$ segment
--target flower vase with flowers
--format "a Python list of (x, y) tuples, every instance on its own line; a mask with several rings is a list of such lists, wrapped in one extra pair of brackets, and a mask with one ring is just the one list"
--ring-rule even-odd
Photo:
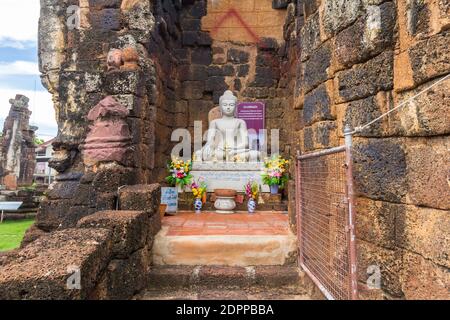
[(250, 181), (244, 186), (246, 195), (248, 198), (248, 203), (247, 205), (249, 214), (250, 213), (254, 213), (256, 209), (256, 199), (258, 198), (259, 190), (259, 184), (253, 181)]
[(200, 182), (196, 182), (192, 183), (191, 188), (193, 194), (194, 200), (194, 205), (195, 211), (196, 213), (200, 213), (204, 203), (206, 199), (205, 198), (207, 190), (207, 186), (205, 182), (203, 181), (198, 181)]
[(262, 177), (263, 183), (270, 186), (271, 192), (273, 194), (278, 194), (278, 190), (284, 188), (286, 184), (289, 179), (289, 174), (288, 176), (287, 168), (289, 164), (289, 161), (283, 158), (279, 155), (275, 155), (270, 158), (266, 159), (264, 163), (264, 171)]
[(175, 186), (182, 190), (187, 186), (191, 184), (192, 178), (191, 169), (192, 171), (192, 163), (190, 160), (184, 161), (178, 158), (173, 158), (168, 164), (167, 168), (170, 175), (165, 179), (171, 186)]

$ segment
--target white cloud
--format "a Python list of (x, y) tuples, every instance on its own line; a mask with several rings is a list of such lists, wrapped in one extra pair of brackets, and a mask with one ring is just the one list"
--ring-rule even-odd
[(34, 62), (24, 61), (15, 61), (10, 63), (0, 62), (0, 76), (21, 75), (40, 75), (38, 64)]
[(50, 93), (43, 91), (39, 91), (35, 92), (27, 90), (13, 89), (6, 89), (0, 88), (0, 128), (3, 129), (3, 123), (9, 112), (10, 106), (9, 99), (14, 98), (16, 94), (21, 94), (26, 96), (30, 99), (29, 108), (32, 112), (30, 119), (30, 124), (38, 125), (39, 129), (37, 135), (45, 139), (49, 139), (51, 135), (56, 135), (57, 131), (57, 126), (53, 104)]
[(20, 42), (37, 42), (38, 24), (40, 9), (40, 0), (1, 0), (0, 7), (0, 44), (3, 46), (8, 46), (15, 47), (19, 46)]
[(29, 48), (33, 48), (37, 46), (35, 41), (20, 41), (4, 37), (6, 38), (0, 38), (0, 48), (12, 48), (21, 50)]

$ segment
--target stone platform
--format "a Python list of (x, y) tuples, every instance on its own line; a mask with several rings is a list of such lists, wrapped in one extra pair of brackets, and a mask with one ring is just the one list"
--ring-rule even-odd
[(153, 250), (153, 261), (155, 265), (220, 265), (227, 266), (286, 265), (295, 261), (296, 250), (296, 237), (289, 229), (288, 215), (277, 212), (261, 212), (250, 215), (246, 213), (235, 214), (231, 216), (225, 216), (210, 212), (198, 214), (187, 212), (181, 212), (176, 216), (164, 217), (162, 223), (162, 229), (155, 238)]
[(263, 192), (271, 192), (268, 186), (262, 184), (261, 174), (263, 170), (263, 162), (246, 162), (242, 163), (224, 162), (194, 162), (192, 172), (195, 182), (200, 178), (203, 178), (207, 184), (208, 188), (208, 192), (212, 192), (216, 189), (232, 189), (241, 192), (244, 190), (244, 185), (250, 180), (257, 182), (261, 187)]
[[(262, 193), (261, 195), (263, 203), (257, 203), (257, 211), (287, 213), (288, 209), (288, 201), (282, 198), (282, 194), (274, 195), (267, 193)], [(179, 194), (179, 200), (178, 205), (180, 211), (193, 211), (194, 207), (192, 193), (187, 192)], [(238, 212), (243, 211), (241, 212), (247, 211), (247, 201), (245, 198), (243, 193), (239, 193), (238, 197), (236, 197), (236, 207), (235, 211)], [(207, 193), (206, 203), (204, 203), (203, 208), (204, 211), (215, 211), (214, 203), (216, 199), (215, 193)]]

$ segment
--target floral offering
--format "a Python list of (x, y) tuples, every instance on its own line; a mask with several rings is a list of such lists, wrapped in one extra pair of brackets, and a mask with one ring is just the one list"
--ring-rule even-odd
[(250, 181), (244, 186), (246, 195), (249, 198), (247, 199), (252, 199), (256, 200), (258, 196), (259, 192), (259, 184), (253, 181)]
[(270, 158), (266, 159), (264, 163), (264, 171), (262, 175), (263, 183), (270, 186), (278, 186), (283, 189), (289, 178), (287, 170), (290, 162), (279, 155), (275, 155)]
[(178, 158), (173, 158), (168, 164), (168, 171), (170, 175), (165, 179), (170, 185), (175, 186), (179, 186), (183, 188), (191, 183), (192, 177), (191, 171), (192, 169), (192, 163), (190, 160), (184, 161)]
[(191, 188), (193, 195), (195, 199), (203, 199), (203, 198), (207, 191), (207, 186), (205, 182), (201, 181), (197, 183), (197, 182), (192, 183)]
[(206, 198), (207, 186), (205, 182), (202, 181), (197, 183), (195, 182), (191, 185), (191, 189), (193, 194), (194, 200), (194, 208), (196, 213), (201, 213), (202, 207), (203, 207), (203, 203), (206, 202)]

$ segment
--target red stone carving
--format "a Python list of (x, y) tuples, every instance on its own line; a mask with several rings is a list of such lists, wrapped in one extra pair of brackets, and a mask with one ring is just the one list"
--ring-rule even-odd
[(83, 154), (83, 161), (88, 166), (96, 165), (101, 162), (117, 162), (123, 165), (129, 165), (131, 157), (131, 136), (129, 127), (126, 121), (129, 112), (127, 108), (123, 106), (110, 96), (104, 99), (89, 112), (88, 119), (94, 122), (89, 133), (86, 138), (82, 148)]

